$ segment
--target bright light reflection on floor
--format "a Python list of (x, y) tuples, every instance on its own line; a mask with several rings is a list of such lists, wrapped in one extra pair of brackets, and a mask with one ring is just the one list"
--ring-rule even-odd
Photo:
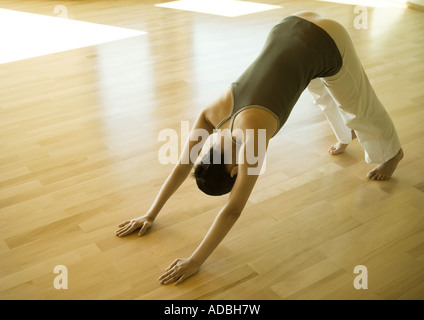
[(21, 12), (12, 10), (0, 9), (0, 63), (5, 63), (69, 50), (137, 36), (145, 34), (145, 32), (134, 30), (67, 19), (61, 18)]
[(369, 7), (382, 8), (407, 8), (406, 0), (320, 0), (318, 1), (325, 2), (329, 2), (342, 4), (353, 5), (357, 5)]
[(274, 9), (281, 8), (280, 6), (269, 5), (265, 4), (245, 1), (227, 0), (182, 0), (180, 1), (175, 1), (156, 5), (156, 6), (181, 10), (204, 13), (223, 16), (229, 17), (233, 17), (255, 13)]

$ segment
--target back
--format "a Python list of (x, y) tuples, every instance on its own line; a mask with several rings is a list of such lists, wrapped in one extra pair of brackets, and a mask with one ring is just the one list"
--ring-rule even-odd
[(300, 95), (312, 79), (319, 77), (326, 77), (336, 74), (342, 66), (342, 59), (335, 43), (324, 30), (310, 22), (296, 16), (289, 16), (272, 28), (262, 51), (257, 58), (232, 86), (234, 104), (232, 113), (230, 116), (234, 118), (236, 114), (248, 107), (257, 106), (263, 107), (275, 115), (279, 123), (277, 132), (283, 126)]

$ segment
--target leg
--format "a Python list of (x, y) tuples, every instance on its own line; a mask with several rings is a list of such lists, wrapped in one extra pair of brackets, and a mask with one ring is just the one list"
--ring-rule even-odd
[(373, 180), (385, 180), (391, 177), (403, 155), (400, 142), (395, 128), (391, 119), (384, 107), (376, 95), (357, 55), (352, 42), (346, 30), (339, 24), (333, 20), (323, 19), (320, 22), (323, 29), (327, 31), (336, 43), (343, 58), (343, 65), (340, 71), (336, 75), (323, 79), (324, 84), (333, 98), (340, 106), (340, 113), (347, 126), (356, 132), (358, 140), (364, 149), (366, 162), (379, 164), (372, 171), (368, 173), (368, 177)]
[(309, 83), (308, 90), (314, 99), (314, 103), (318, 105), (326, 117), (338, 141), (338, 142), (330, 147), (328, 151), (330, 154), (335, 155), (343, 153), (347, 147), (354, 137), (354, 133), (351, 129), (347, 127), (340, 113), (339, 108), (336, 103), (327, 90), (323, 83), (321, 79), (315, 78)]

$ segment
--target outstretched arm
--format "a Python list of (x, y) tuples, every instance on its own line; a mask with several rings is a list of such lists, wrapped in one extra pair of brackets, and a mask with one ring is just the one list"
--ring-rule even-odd
[(137, 235), (142, 236), (145, 232), (152, 224), (163, 207), (172, 195), (181, 185), (185, 180), (189, 174), (193, 166), (196, 157), (196, 155), (190, 157), (193, 149), (196, 145), (195, 151), (200, 151), (202, 146), (205, 142), (205, 138), (198, 141), (199, 137), (199, 130), (206, 131), (209, 135), (213, 133), (214, 126), (206, 119), (204, 110), (198, 117), (190, 133), (178, 163), (175, 166), (161, 188), (156, 198), (148, 212), (143, 216), (121, 223), (116, 231), (116, 235), (122, 237), (130, 234), (137, 229), (141, 229)]
[[(236, 222), (245, 206), (249, 197), (258, 178), (258, 174), (249, 174), (248, 169), (257, 165), (250, 165), (244, 160), (243, 164), (239, 164), (238, 175), (234, 186), (227, 203), (220, 211), (205, 237), (201, 243), (191, 256), (187, 259), (178, 259), (174, 261), (166, 271), (159, 279), (161, 284), (168, 284), (172, 283), (179, 284), (199, 271), (200, 267), (224, 238)], [(246, 158), (246, 142), (239, 151)]]

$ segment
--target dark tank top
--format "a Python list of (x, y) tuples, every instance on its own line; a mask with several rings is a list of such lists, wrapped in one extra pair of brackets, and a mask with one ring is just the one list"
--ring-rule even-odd
[(231, 86), (233, 104), (231, 113), (217, 125), (217, 129), (231, 117), (230, 129), (232, 130), (234, 120), (237, 114), (246, 109), (252, 107), (265, 109), (275, 116), (278, 123), (276, 134), (288, 119), (292, 109), (300, 96), (312, 79), (319, 77), (326, 77), (334, 75), (339, 71), (342, 65), (342, 58), (334, 41), (324, 30), (312, 23), (296, 16), (288, 16), (272, 29), (259, 56)]

